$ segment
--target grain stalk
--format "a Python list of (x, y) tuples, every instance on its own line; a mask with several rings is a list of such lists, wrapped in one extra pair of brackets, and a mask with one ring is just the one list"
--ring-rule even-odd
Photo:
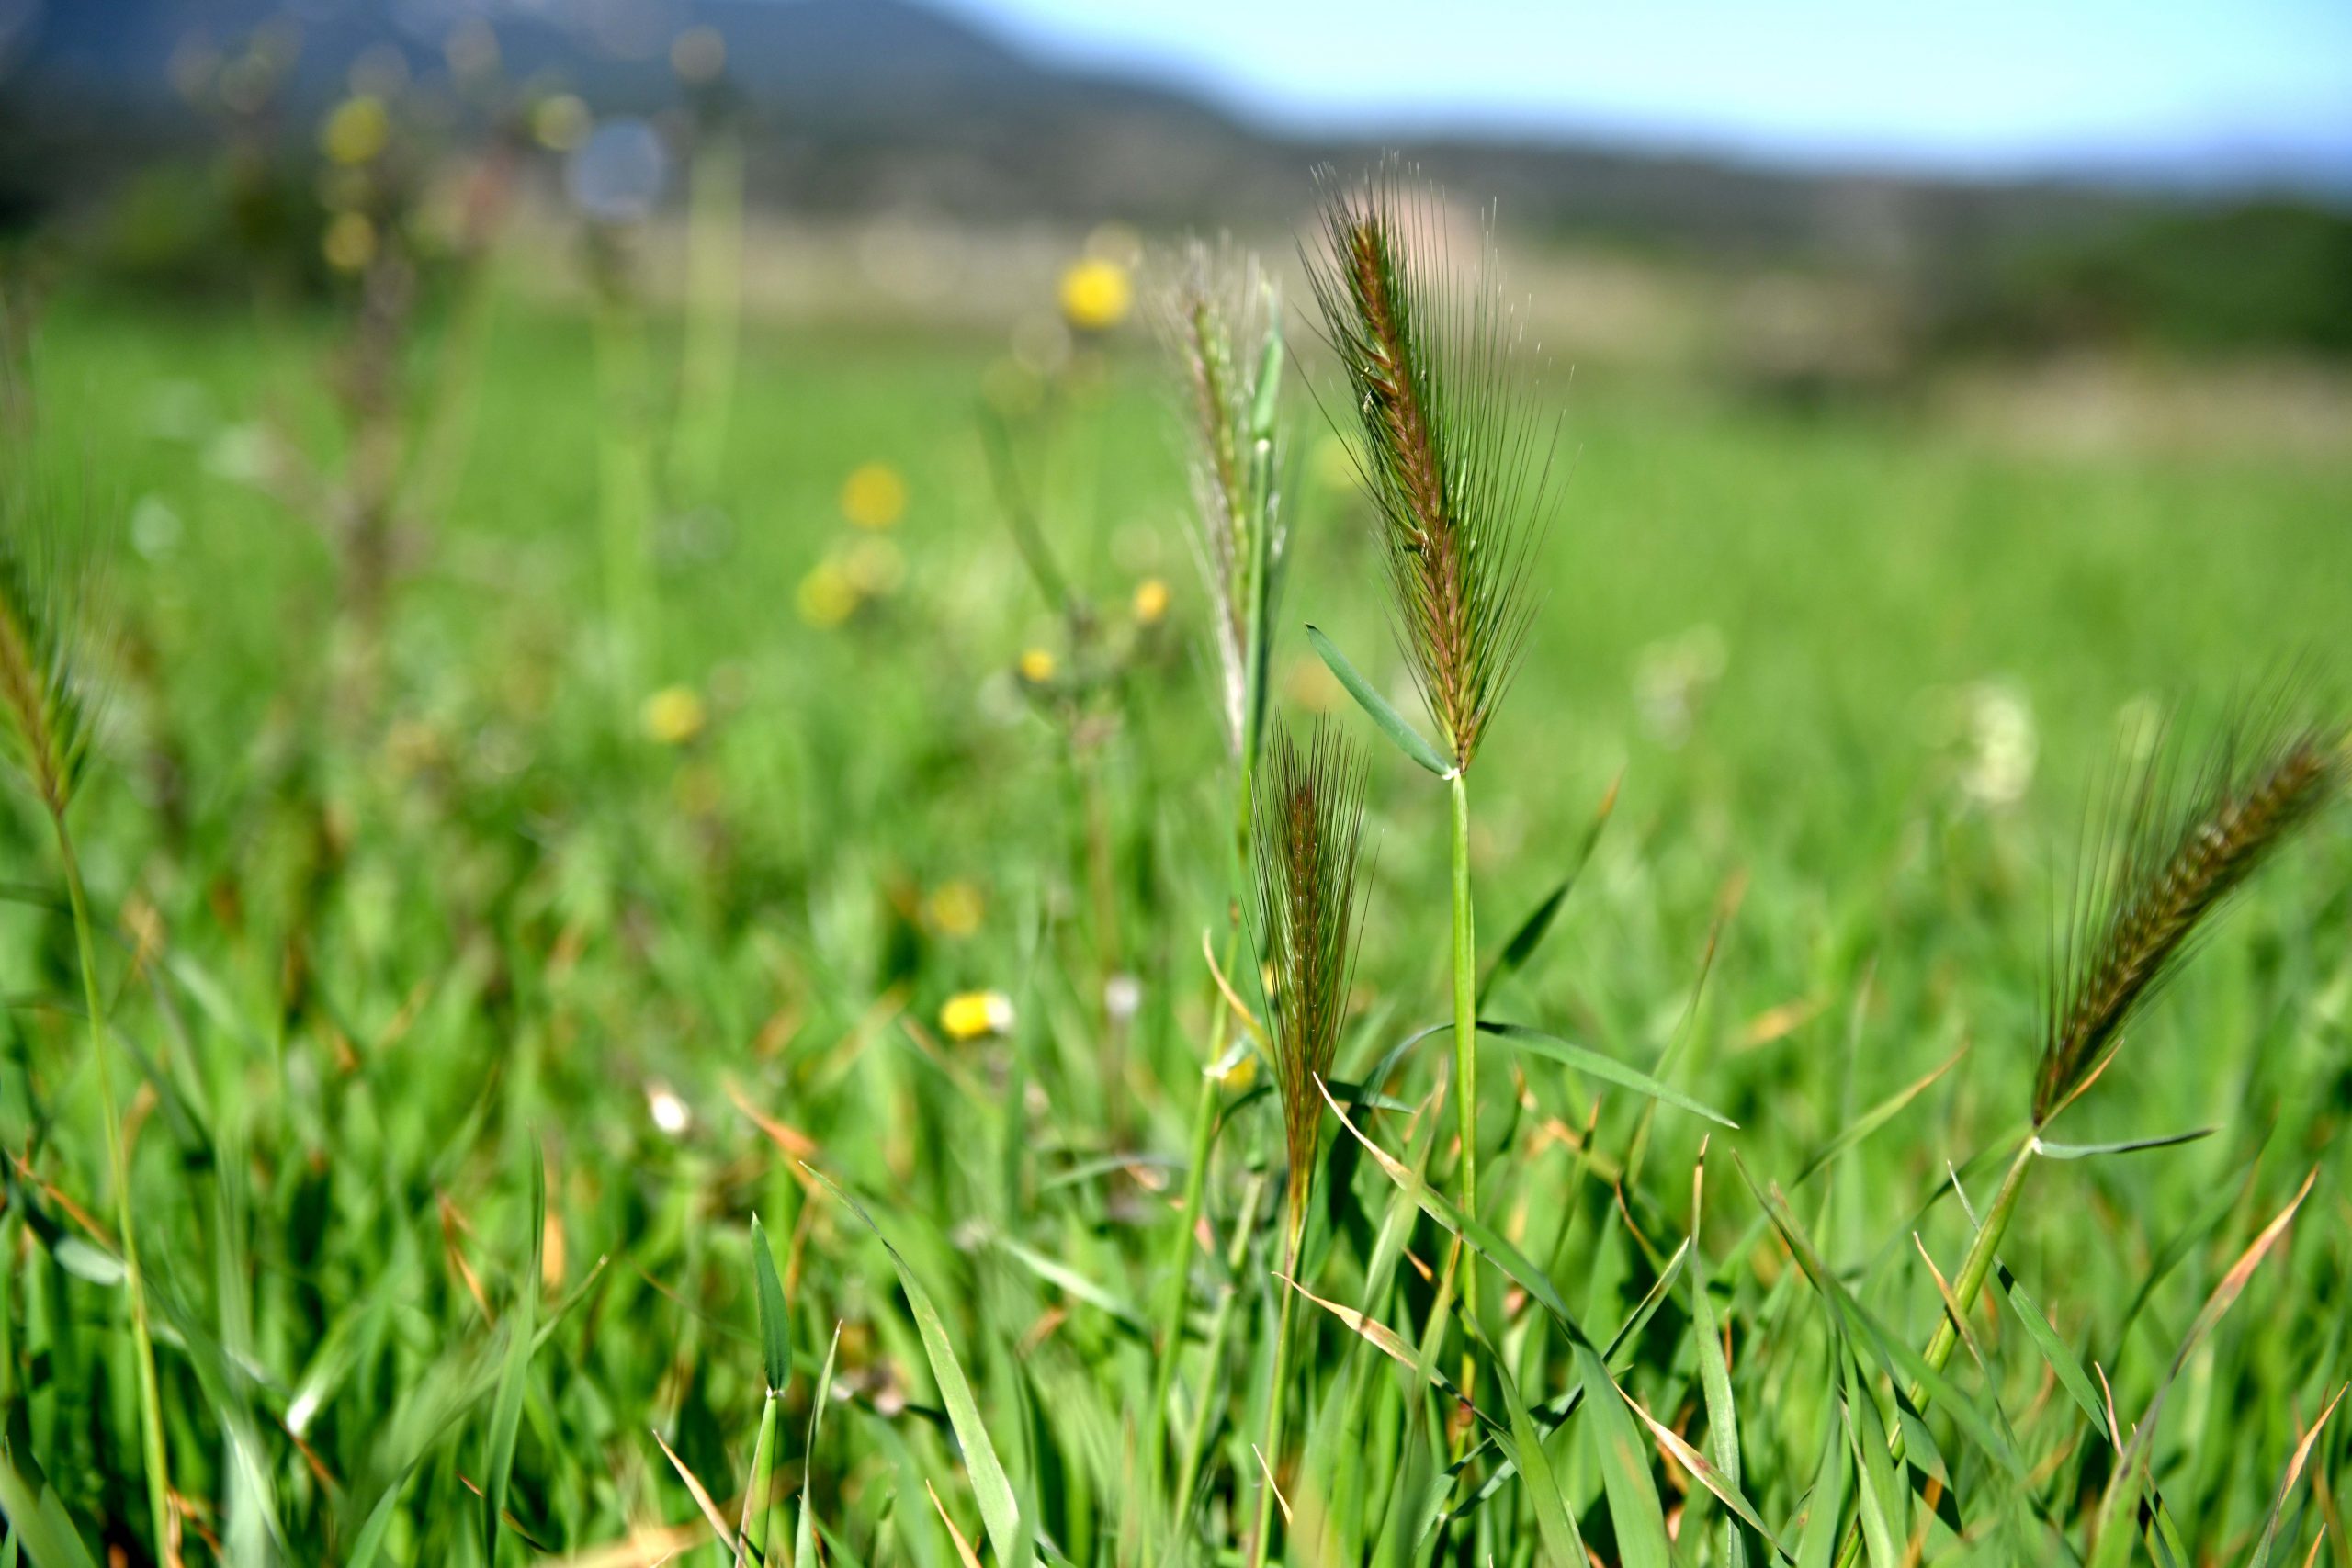
[[(2145, 758), (2133, 771), (2124, 769), (2088, 836), (2062, 928), (2054, 934), (2045, 996), (2043, 1044), (2034, 1083), (2030, 1131), (2012, 1160), (1951, 1284), (1951, 1301), (1922, 1356), (1931, 1371), (1941, 1372), (1961, 1342), (1960, 1321), (1982, 1293), (2050, 1122), (2095, 1082), (2124, 1042), (2129, 1028), (2193, 953), (2211, 920), (2285, 843), (2343, 793), (2352, 774), (2352, 736), (2341, 723), (2290, 720), (2279, 697), (2236, 715), (2191, 771), (2170, 731), (2148, 736)], [(1849, 1527), (1839, 1562), (1852, 1563), (1860, 1551), (1858, 1529)], [(1916, 1381), (1908, 1391), (1911, 1406), (1925, 1411), (1928, 1392)], [(1900, 1426), (1890, 1434), (1890, 1450), (1898, 1461), (1905, 1450)]]
[[(155, 1553), (166, 1560), (175, 1555), (169, 1477), (155, 1362), (130, 1186), (130, 1158), (113, 1076), (106, 1000), (97, 976), (95, 926), (67, 816), (86, 761), (96, 719), (90, 692), (95, 586), (90, 562), (59, 534), (55, 511), (37, 493), (25, 450), (12, 450), (0, 482), (0, 705), (7, 710), (8, 755), (51, 824), (74, 921), (89, 1049), (95, 1069), (131, 1324), (142, 1464)], [(0, 382), (12, 379), (8, 367), (0, 365)]]
[[(1261, 971), (1266, 977), (1270, 1043), (1283, 1121), (1287, 1170), (1283, 1276), (1295, 1280), (1319, 1147), (1322, 1083), (1328, 1077), (1348, 1007), (1360, 914), (1362, 831), (1367, 769), (1363, 758), (1329, 728), (1317, 726), (1303, 742), (1277, 730), (1268, 754), (1268, 771), (1254, 813), (1255, 895), (1250, 923)], [(1261, 1452), (1270, 1473), (1260, 1500), (1250, 1560), (1266, 1562), (1274, 1493), (1272, 1475), (1279, 1472), (1295, 1290), (1282, 1289)]]
[[(1476, 943), (1469, 862), (1470, 823), (1466, 774), (1523, 655), (1535, 608), (1528, 580), (1545, 477), (1536, 429), (1512, 382), (1521, 334), (1497, 290), (1490, 242), (1465, 282), (1453, 272), (1434, 197), (1405, 188), (1393, 166), (1326, 202), (1322, 252), (1306, 258), (1326, 337), (1341, 363), (1356, 420), (1351, 449), (1361, 483), (1374, 503), (1385, 564), (1393, 628), (1442, 749), (1431, 749), (1318, 633), (1316, 646), (1342, 682), (1393, 740), (1446, 784), (1449, 791), (1453, 1037), (1461, 1203), (1465, 1213), (1477, 1213)], [(1476, 1315), (1476, 1273), (1464, 1268), (1461, 1286), (1465, 1311)]]
[[(1250, 856), (1253, 790), (1263, 728), (1264, 675), (1285, 549), (1276, 466), (1280, 450), (1279, 392), (1283, 354), (1279, 295), (1252, 255), (1194, 242), (1188, 245), (1161, 311), (1161, 330), (1181, 371), (1184, 421), (1191, 441), (1196, 550), (1213, 615), (1222, 721), (1235, 770), (1230, 885), (1238, 890)], [(1170, 1398), (1222, 1091), (1233, 1013), (1212, 986), (1209, 1045), (1194, 1107), (1183, 1193), (1165, 1269), (1157, 1338), (1160, 1348), (1147, 1423), (1144, 1472), (1157, 1479), (1160, 1472)], [(1240, 904), (1238, 894), (1230, 902), (1221, 966), (1231, 975), (1239, 950)], [(1216, 1372), (1214, 1353), (1204, 1372), (1204, 1404)], [(1189, 1483), (1174, 1495), (1180, 1518), (1189, 1495)]]

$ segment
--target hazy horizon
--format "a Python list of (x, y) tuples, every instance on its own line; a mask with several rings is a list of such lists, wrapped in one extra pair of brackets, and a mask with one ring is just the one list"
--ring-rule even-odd
[(1081, 0), (927, 0), (1053, 62), (1147, 75), (1199, 94), (1261, 126), (1289, 132), (1363, 135), (1459, 134), (1603, 141), (1798, 165), (1874, 165), (1981, 178), (2088, 171), (2196, 183), (2267, 175), (2352, 190), (2352, 7), (2316, 0), (2187, 0), (2141, 8), (2092, 0), (2042, 6), (2004, 0), (1964, 16), (1838, 0), (1805, 0), (1771, 13), (1680, 0), (1634, 10), (1456, 0), (1431, 28), (1404, 2), (1133, 0), (1107, 8)]

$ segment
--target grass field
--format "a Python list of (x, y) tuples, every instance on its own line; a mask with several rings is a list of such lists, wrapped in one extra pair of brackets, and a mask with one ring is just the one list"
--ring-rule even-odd
[[(74, 825), (101, 932), (180, 1551), (188, 1562), (725, 1562), (685, 1475), (729, 1527), (764, 1473), (778, 1560), (806, 1518), (827, 1562), (1242, 1562), (1280, 1293), (1281, 1122), (1260, 1074), (1232, 1074), (1208, 1175), (1184, 1338), (1154, 1345), (1214, 996), (1203, 949), (1227, 932), (1230, 784), (1211, 693), (1173, 394), (1138, 332), (1037, 386), (1013, 385), (993, 343), (754, 331), (746, 340), (720, 479), (698, 503), (656, 509), (613, 585), (609, 484), (635, 456), (661, 468), (675, 344), (657, 331), (640, 422), (598, 398), (597, 336), (584, 319), (497, 309), (469, 372), (424, 355), (411, 425), (460, 436), (368, 704), (354, 701), (334, 555), (307, 509), (254, 476), (278, 427), (332, 473), (327, 324), (67, 299), (48, 313), (35, 355), (47, 445), (122, 535), (123, 657)], [(2023, 1135), (2054, 888), (2123, 716), (2175, 696), (2205, 712), (2298, 653), (2328, 654), (2352, 609), (2352, 459), (2122, 451), (2036, 457), (1970, 441), (1912, 411), (1793, 413), (1674, 381), (1564, 371), (1533, 394), (1562, 410), (1532, 655), (1474, 775), (1481, 948), (1488, 955), (1581, 861), (1556, 925), (1486, 1011), (1544, 1029), (1673, 1085), (1739, 1123), (1735, 1132), (1500, 1042), (1481, 1046), (1481, 1217), (1535, 1276), (1485, 1262), (1476, 1342), (1430, 1308), (1452, 1242), (1333, 1117), (1298, 1281), (1395, 1329), (1392, 1354), (1301, 1300), (1279, 1476), (1296, 1562), (1555, 1562), (1563, 1519), (1597, 1561), (1762, 1563), (1775, 1553), (1695, 1476), (1691, 1448), (1793, 1561), (1827, 1562), (1848, 1519), (1872, 1566), (2127, 1560), (2351, 1564), (2352, 1421), (2298, 1450), (2352, 1372), (2352, 840), (2340, 812), (2256, 886), (2056, 1136), (2090, 1145), (2210, 1129), (2179, 1146), (2037, 1164), (1990, 1292), (1924, 1416), (1898, 1403), (1971, 1233), (1947, 1174), (1981, 1207)], [(40, 1566), (153, 1560), (127, 1302), (73, 931), (38, 806), (5, 817), (5, 1511)], [(1454, 1164), (1451, 1114), (1414, 1116), (1440, 1079), (1442, 1037), (1362, 1084), (1389, 1047), (1448, 1015), (1444, 791), (1370, 735), (1299, 626), (1325, 629), (1402, 693), (1364, 508), (1295, 377), (1289, 411), (1302, 432), (1277, 713), (1329, 711), (1374, 747), (1370, 839), (1377, 851), (1337, 1076), (1366, 1135), (1435, 1184)], [(1007, 529), (978, 433), (985, 387), (1059, 564), (1098, 610), (1074, 649)], [(790, 1376), (765, 1370), (752, 1215), (772, 1245)], [(845, 481), (887, 465), (904, 515), (861, 528), (843, 514)], [(999, 992), (1011, 1027), (957, 1039), (951, 998)], [(1180, 1529), (1168, 1494), (1174, 1456), (1197, 1440), (1201, 1496)], [(1173, 1354), (1169, 1463), (1145, 1460), (1162, 1359)], [(2143, 1534), (2118, 1438), (2160, 1493), (2166, 1519)], [(616, 680), (611, 608), (634, 616), (634, 673)], [(1690, 1448), (1664, 1452), (1610, 1382)], [(2315, 1172), (2291, 1225), (2233, 1269)]]

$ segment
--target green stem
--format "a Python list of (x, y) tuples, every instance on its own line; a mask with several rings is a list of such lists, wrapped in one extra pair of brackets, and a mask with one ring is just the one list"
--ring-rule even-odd
[[(1144, 1473), (1158, 1481), (1165, 1441), (1167, 1412), (1181, 1341), (1184, 1308), (1188, 1303), (1192, 1257), (1204, 1198), (1206, 1177), (1224, 1085), (1212, 1069), (1223, 1059), (1230, 1035), (1232, 1011), (1213, 976), (1208, 988), (1212, 1016), (1208, 1052), (1197, 1099), (1178, 1226), (1167, 1259), (1157, 1343), (1159, 1352), (1147, 1427)], [(1240, 945), (1239, 891), (1248, 863), (1256, 752), (1255, 734), (1246, 734), (1237, 798), (1232, 877), (1233, 901), (1228, 904), (1228, 930), (1222, 964), (1230, 976)], [(1204, 1371), (1204, 1406), (1216, 1375), (1215, 1348)], [(1176, 1507), (1181, 1519), (1190, 1485), (1177, 1493)], [(1146, 1540), (1146, 1562), (1153, 1561), (1154, 1541)]]
[[(1450, 780), (1452, 841), (1453, 960), (1454, 1018), (1455, 1091), (1460, 1144), (1460, 1202), (1464, 1213), (1474, 1218), (1477, 1215), (1476, 1156), (1476, 964), (1474, 918), (1469, 872), (1469, 808), (1464, 773), (1457, 770)], [(1477, 1309), (1476, 1273), (1474, 1261), (1464, 1258), (1461, 1278), (1461, 1295), (1464, 1312), (1475, 1321)]]
[[(1174, 1528), (1180, 1534), (1189, 1518), (1192, 1500), (1204, 1458), (1208, 1436), (1216, 1425), (1214, 1405), (1218, 1371), (1223, 1364), (1237, 1289), (1227, 1282), (1214, 1313), (1204, 1359), (1204, 1380), (1198, 1412), (1181, 1463), (1175, 1493)], [(1263, 1192), (1264, 1176), (1257, 1174), (1249, 1180), (1227, 1259), (1228, 1274), (1238, 1274), (1246, 1259), (1252, 1231), (1251, 1223)]]
[(128, 1160), (112, 1079), (105, 1010), (97, 977), (93, 927), (77, 860), (61, 807), (51, 812), (74, 920), (91, 1052), (96, 1065), (131, 1319), (143, 1461), (154, 1547), (158, 1559), (171, 1555), (170, 1491), (156, 1369), (135, 1234)]
[[(1951, 1358), (1960, 1341), (1960, 1317), (1972, 1309), (1996, 1263), (1998, 1247), (2016, 1210), (2029, 1168), (2040, 1148), (2038, 1136), (2030, 1134), (2008, 1168), (1952, 1283), (1951, 1301), (1922, 1356), (1931, 1370), (1940, 1373)], [(1858, 1523), (1849, 1523), (1838, 1558), (1839, 1568), (1849, 1568), (1860, 1556), (1860, 1544)], [(1896, 1423), (1889, 1437), (1890, 1456), (1898, 1462), (1905, 1457), (1906, 1446), (1903, 1427)], [(1924, 1416), (1929, 1396), (1922, 1384), (1915, 1381), (1907, 1395), (1912, 1408)]]
[[(1286, 1282), (1281, 1282), (1277, 1329), (1268, 1394), (1264, 1441), (1261, 1450), (1262, 1482), (1255, 1527), (1251, 1539), (1250, 1562), (1261, 1568), (1268, 1559), (1286, 1404), (1285, 1388), (1289, 1369), (1295, 1290)], [(1294, 1217), (1287, 1226), (1285, 1274), (1295, 1276), (1302, 1228), (1303, 1211)]]

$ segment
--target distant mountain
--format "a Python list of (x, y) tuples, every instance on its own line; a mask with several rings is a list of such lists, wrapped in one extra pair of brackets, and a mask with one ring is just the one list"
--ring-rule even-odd
[[(308, 125), (345, 87), (356, 62), (398, 62), (422, 88), (449, 82), (448, 44), (462, 28), (489, 28), (506, 77), (568, 85), (602, 112), (662, 114), (684, 101), (670, 46), (686, 29), (707, 27), (726, 40), (726, 77), (752, 131), (754, 197), (803, 210), (847, 211), (915, 206), (976, 220), (1117, 216), (1149, 224), (1288, 222), (1308, 198), (1314, 164), (1361, 169), (1381, 151), (1362, 141), (1287, 140), (1250, 128), (1196, 97), (1155, 82), (1059, 69), (914, 0), (0, 0), (0, 215), (80, 197), (138, 162), (188, 147), (196, 118), (173, 89), (174, 63), (202, 51), (241, 51), (262, 30), (293, 53), (280, 100), (288, 148), (306, 152)], [(1810, 175), (1609, 149), (1466, 140), (1421, 142), (1400, 149), (1441, 182), (1499, 200), (1516, 223), (1693, 248), (1905, 263), (1928, 249), (2081, 223), (2107, 214), (2119, 200), (2093, 190)]]

